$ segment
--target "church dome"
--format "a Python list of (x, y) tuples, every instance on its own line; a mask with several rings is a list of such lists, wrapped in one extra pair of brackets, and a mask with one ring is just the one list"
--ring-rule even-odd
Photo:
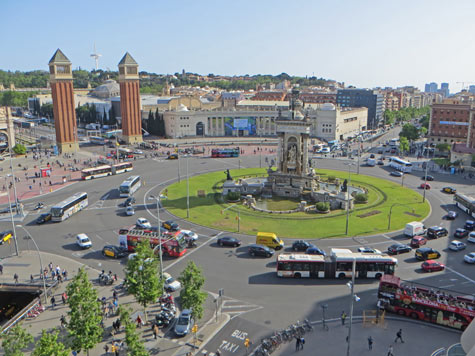
[(321, 108), (321, 110), (326, 111), (334, 111), (336, 108), (334, 104), (330, 103), (324, 103)]
[(93, 90), (92, 95), (93, 95), (99, 98), (109, 98), (113, 97), (120, 96), (120, 87), (118, 83), (114, 80), (106, 80), (103, 84), (97, 87)]
[(185, 112), (190, 110), (183, 104), (180, 104), (177, 108), (177, 111), (180, 112)]

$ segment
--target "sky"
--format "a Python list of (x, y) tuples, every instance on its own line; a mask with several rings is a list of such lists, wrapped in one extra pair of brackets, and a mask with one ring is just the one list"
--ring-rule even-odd
[(83, 0), (79, 1), (49, 0), (0, 0), (2, 31), (0, 38), (0, 70), (25, 71), (39, 69), (48, 70), (47, 63), (58, 47), (72, 60), (73, 68), (94, 69), (94, 60), (90, 57), (94, 44), (101, 55), (98, 66), (103, 69), (117, 70), (117, 64), (127, 51), (135, 58), (141, 70), (162, 74), (171, 74), (183, 71), (204, 74), (237, 75), (269, 74), (276, 75), (284, 72), (290, 75), (323, 77), (363, 88), (413, 85), (423, 90), (426, 82), (449, 82), (451, 92), (459, 91), (464, 81), (466, 86), (475, 82), (475, 46), (472, 38), (475, 33), (475, 0), (400, 0), (396, 1), (366, 0), (242, 0), (238, 1), (204, 0)]

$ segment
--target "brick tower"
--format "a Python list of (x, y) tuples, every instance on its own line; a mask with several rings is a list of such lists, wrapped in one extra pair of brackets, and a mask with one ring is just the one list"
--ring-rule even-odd
[(55, 125), (56, 141), (58, 148), (62, 153), (73, 152), (78, 149), (77, 136), (76, 138), (77, 128), (74, 99), (73, 82), (71, 63), (61, 50), (57, 50), (49, 62), (50, 79), (53, 103), (53, 109)]
[(131, 55), (127, 52), (118, 64), (119, 72), (120, 98), (122, 125), (122, 134), (125, 141), (129, 144), (142, 142), (141, 107), (139, 84), (138, 65)]

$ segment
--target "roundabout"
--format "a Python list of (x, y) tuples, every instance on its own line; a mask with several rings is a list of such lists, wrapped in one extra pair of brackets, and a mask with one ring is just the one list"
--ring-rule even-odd
[[(346, 210), (337, 209), (325, 214), (319, 214), (314, 211), (306, 212), (301, 211), (284, 214), (279, 213), (278, 210), (295, 209), (300, 203), (299, 199), (281, 198), (265, 199), (267, 207), (272, 206), (273, 213), (257, 211), (245, 206), (242, 199), (234, 202), (226, 200), (222, 193), (222, 188), (225, 181), (222, 170), (191, 177), (186, 181), (176, 182), (164, 189), (168, 199), (162, 201), (164, 207), (173, 215), (196, 224), (220, 230), (254, 235), (259, 231), (275, 232), (279, 237), (298, 238), (331, 238), (383, 234), (388, 232), (389, 218), (391, 231), (403, 229), (407, 222), (424, 220), (429, 214), (430, 206), (427, 201), (423, 203), (419, 193), (388, 180), (360, 174), (351, 176), (351, 187), (367, 190), (368, 202), (355, 204), (349, 215), (349, 230), (346, 236)], [(258, 168), (233, 169), (229, 173), (236, 179), (244, 179), (266, 177), (266, 170)], [(342, 181), (348, 176), (347, 172), (319, 168), (316, 173), (324, 180), (337, 178)], [(256, 198), (257, 206), (260, 198)], [(189, 191), (189, 199), (186, 198)]]

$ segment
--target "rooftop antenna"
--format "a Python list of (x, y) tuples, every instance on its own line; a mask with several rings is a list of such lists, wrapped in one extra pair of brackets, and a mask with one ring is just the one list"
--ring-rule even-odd
[(93, 58), (94, 58), (95, 62), (95, 69), (97, 72), (98, 68), (98, 63), (99, 59), (102, 55), (97, 53), (96, 48), (95, 42), (94, 44), (94, 52), (89, 56)]

